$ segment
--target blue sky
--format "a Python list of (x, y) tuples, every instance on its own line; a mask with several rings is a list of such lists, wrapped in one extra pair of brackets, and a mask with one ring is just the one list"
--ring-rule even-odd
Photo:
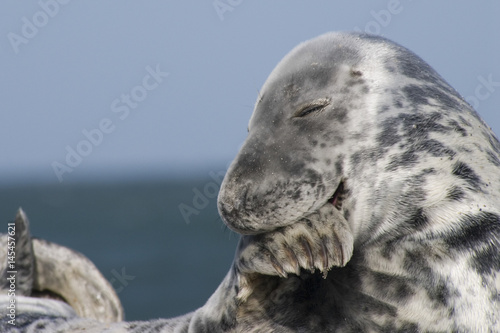
[(497, 134), (500, 130), (500, 2), (387, 0), (358, 2), (336, 1), (286, 1), (212, 0), (208, 1), (43, 0), (39, 1), (3, 1), (0, 5), (0, 127), (0, 183), (41, 181), (60, 182), (94, 178), (134, 177), (143, 175), (182, 176), (224, 168), (233, 159), (246, 135), (246, 128), (258, 91), (273, 68), (285, 54), (300, 42), (329, 31), (342, 30), (360, 30), (383, 35), (411, 49), (429, 63), (456, 89), (471, 102)]

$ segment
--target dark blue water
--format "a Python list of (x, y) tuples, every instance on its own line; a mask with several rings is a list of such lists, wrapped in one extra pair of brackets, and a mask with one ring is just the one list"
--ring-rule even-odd
[[(95, 183), (7, 186), (0, 189), (0, 231), (5, 232), (9, 221), (14, 218), (17, 208), (22, 206), (30, 219), (32, 235), (67, 246), (84, 254), (95, 264), (116, 289), (124, 307), (127, 320), (139, 320), (180, 315), (202, 306), (224, 277), (232, 260), (238, 237), (224, 226), (217, 213), (214, 189), (218, 190), (218, 184), (212, 178), (185, 180), (165, 180), (117, 183)], [(180, 206), (184, 208), (185, 216), (181, 215)], [(116, 277), (125, 275), (125, 279)]]

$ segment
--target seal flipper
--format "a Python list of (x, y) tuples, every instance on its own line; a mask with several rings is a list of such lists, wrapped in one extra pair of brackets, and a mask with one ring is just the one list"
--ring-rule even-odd
[(14, 223), (9, 223), (8, 227), (7, 256), (5, 266), (0, 275), (2, 277), (0, 289), (8, 290), (10, 282), (7, 277), (15, 272), (16, 278), (16, 294), (20, 295), (29, 296), (32, 294), (32, 290), (35, 278), (35, 260), (32, 241), (29, 229), (29, 221), (22, 208), (19, 208)]
[(114, 322), (123, 320), (123, 309), (119, 299), (110, 283), (105, 279), (95, 265), (83, 254), (60, 245), (43, 240), (35, 238), (33, 244), (36, 257), (36, 277), (33, 288), (43, 294), (47, 291), (55, 293), (64, 299), (75, 311), (80, 317), (96, 319), (105, 322)]
[(245, 301), (261, 283), (260, 275), (279, 276), (286, 279), (290, 273), (300, 276), (302, 270), (313, 272), (317, 269), (323, 273), (323, 279), (327, 277), (328, 271), (333, 267), (344, 267), (352, 257), (354, 242), (353, 237), (349, 224), (340, 210), (329, 201), (316, 212), (305, 217), (294, 224), (267, 233), (255, 235), (245, 235), (241, 238), (235, 257), (235, 264), (239, 274), (239, 290), (238, 297), (239, 301)]
[[(4, 291), (10, 290), (10, 282), (7, 277), (15, 273), (15, 296), (29, 296), (16, 298), (18, 306), (31, 307), (35, 305), (39, 307), (50, 308), (52, 312), (42, 311), (46, 313), (58, 312), (61, 305), (54, 307), (54, 300), (65, 301), (79, 317), (95, 319), (102, 322), (114, 322), (123, 320), (123, 309), (119, 299), (110, 283), (105, 279), (94, 264), (87, 258), (78, 252), (57, 244), (31, 237), (29, 231), (29, 223), (25, 213), (20, 209), (17, 214), (15, 222), (10, 225), (11, 234), (0, 234), (0, 272), (2, 279), (0, 286), (0, 304)], [(14, 243), (15, 239), (15, 259), (10, 256), (9, 242)], [(9, 266), (11, 261), (15, 262), (14, 266)], [(69, 311), (64, 311), (65, 317)]]

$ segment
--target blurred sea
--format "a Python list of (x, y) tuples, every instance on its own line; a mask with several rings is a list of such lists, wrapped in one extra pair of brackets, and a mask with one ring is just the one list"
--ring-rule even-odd
[[(131, 181), (127, 182), (19, 185), (5, 185), (0, 188), (0, 223), (0, 232), (6, 233), (8, 222), (13, 220), (18, 207), (22, 207), (28, 215), (33, 236), (51, 241), (81, 252), (91, 260), (116, 289), (124, 307), (127, 320), (141, 320), (172, 317), (192, 311), (203, 305), (219, 284), (229, 269), (239, 236), (225, 227), (217, 212), (214, 189), (218, 190), (219, 184), (211, 178), (198, 179)], [(178, 207), (182, 204), (193, 209), (188, 219), (184, 218)]]

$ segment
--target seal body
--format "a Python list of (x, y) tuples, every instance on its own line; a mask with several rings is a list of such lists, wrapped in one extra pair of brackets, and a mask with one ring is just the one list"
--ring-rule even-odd
[[(276, 275), (292, 273), (298, 268), (321, 268), (317, 265), (303, 265), (303, 242), (294, 238), (292, 232), (281, 232), (281, 237), (264, 236), (304, 224), (306, 229), (314, 228), (317, 219), (303, 224), (314, 213), (336, 200), (341, 217), (333, 218), (347, 225), (352, 237), (337, 237), (340, 244), (352, 242), (352, 256), (345, 267), (334, 267), (323, 280), (316, 274), (295, 274), (292, 281), (279, 282), (266, 293), (249, 297), (254, 308), (266, 309), (248, 322), (256, 322), (259, 316), (294, 331), (304, 330), (341, 332), (366, 331), (500, 331), (500, 145), (490, 129), (452, 87), (421, 59), (410, 51), (381, 37), (333, 32), (299, 45), (278, 64), (264, 85), (249, 124), (248, 137), (225, 177), (219, 196), (219, 210), (228, 227), (243, 234), (246, 245), (241, 251), (242, 269), (272, 274), (272, 267), (278, 266)], [(250, 281), (260, 288), (270, 284), (255, 279)], [(264, 265), (270, 259), (274, 265)], [(321, 242), (321, 236), (312, 239)]]
[(223, 282), (203, 307), (183, 317), (142, 322), (104, 324), (72, 315), (32, 310), (24, 314), (23, 329), (43, 330), (141, 332), (366, 332), (498, 332), (500, 327), (500, 144), (490, 129), (456, 91), (420, 58), (408, 50), (381, 37), (351, 33), (330, 33), (300, 44), (277, 65), (262, 88), (249, 124), (249, 135), (225, 177), (218, 199), (219, 212), (227, 225), (242, 236), (232, 267)]

